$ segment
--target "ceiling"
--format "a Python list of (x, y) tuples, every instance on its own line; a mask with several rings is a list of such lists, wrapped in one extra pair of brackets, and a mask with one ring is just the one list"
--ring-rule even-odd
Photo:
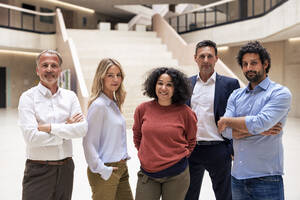
[(181, 4), (185, 3), (198, 4), (204, 5), (215, 2), (219, 1), (221, 0), (60, 0), (62, 1), (89, 8), (93, 9), (97, 12), (102, 14), (119, 18), (124, 18), (133, 17), (133, 14), (114, 7), (114, 5), (142, 5), (163, 4)]

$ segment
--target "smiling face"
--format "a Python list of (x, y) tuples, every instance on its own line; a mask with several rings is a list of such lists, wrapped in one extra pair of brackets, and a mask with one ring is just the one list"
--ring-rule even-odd
[(118, 90), (122, 82), (123, 78), (122, 79), (122, 74), (118, 66), (112, 65), (107, 71), (103, 80), (103, 91), (109, 98), (113, 99), (113, 93)]
[(158, 102), (160, 105), (167, 106), (172, 104), (172, 97), (174, 93), (174, 86), (171, 77), (167, 74), (162, 74), (158, 79), (156, 84), (155, 91), (158, 98)]
[(242, 60), (242, 69), (245, 76), (250, 83), (252, 88), (252, 89), (257, 85), (263, 80), (266, 78), (266, 73), (265, 71), (268, 65), (268, 64), (267, 60), (263, 65), (260, 59), (259, 54), (255, 53), (247, 53), (243, 55)]
[(59, 64), (59, 59), (56, 54), (45, 53), (40, 56), (39, 63), (36, 69), (36, 72), (40, 79), (41, 84), (43, 85), (52, 91), (52, 90), (56, 90), (58, 86), (57, 85), (58, 78), (61, 72), (61, 68)]

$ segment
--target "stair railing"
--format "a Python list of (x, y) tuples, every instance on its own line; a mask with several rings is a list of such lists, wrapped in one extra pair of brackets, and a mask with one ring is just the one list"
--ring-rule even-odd
[(202, 7), (185, 12), (181, 14), (173, 15), (167, 19), (168, 23), (180, 34), (182, 34), (190, 32), (218, 26), (232, 23), (246, 20), (263, 16), (270, 12), (289, 0), (239, 0), (241, 1), (233, 0), (220, 0), (220, 1), (212, 3)]
[(68, 37), (67, 31), (66, 28), (61, 10), (59, 8), (56, 10), (57, 16), (57, 27), (56, 25), (57, 33), (57, 45), (58, 49), (61, 53), (64, 58), (64, 64), (66, 67), (71, 69), (71, 78), (72, 76), (71, 84), (71, 88), (76, 91), (84, 113), (86, 113), (87, 106), (89, 94), (84, 78), (79, 60), (79, 59), (75, 45), (72, 39), (73, 38)]

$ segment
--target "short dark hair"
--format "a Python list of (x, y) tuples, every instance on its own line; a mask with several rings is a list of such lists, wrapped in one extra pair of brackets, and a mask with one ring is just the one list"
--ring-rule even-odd
[(216, 43), (210, 40), (204, 40), (202, 41), (198, 43), (197, 43), (195, 51), (195, 55), (197, 54), (197, 50), (200, 48), (204, 47), (208, 47), (206, 46), (214, 48), (216, 57), (217, 55), (217, 48)]
[(178, 70), (173, 68), (162, 67), (158, 68), (157, 68), (152, 71), (151, 72), (145, 81), (143, 85), (143, 90), (144, 90), (143, 94), (146, 95), (151, 98), (156, 98), (154, 99), (158, 100), (155, 90), (158, 79), (162, 74), (167, 74), (171, 77), (173, 85), (174, 85), (174, 92), (172, 98), (172, 104), (184, 104), (191, 96), (191, 90), (189, 81), (186, 75)]
[(255, 53), (259, 55), (262, 64), (264, 64), (266, 60), (267, 62), (268, 60), (268, 66), (266, 69), (266, 73), (268, 73), (271, 66), (271, 60), (270, 55), (266, 49), (261, 45), (259, 41), (250, 41), (245, 45), (241, 47), (238, 53), (237, 60), (238, 64), (242, 67), (242, 60), (243, 56), (247, 53)]

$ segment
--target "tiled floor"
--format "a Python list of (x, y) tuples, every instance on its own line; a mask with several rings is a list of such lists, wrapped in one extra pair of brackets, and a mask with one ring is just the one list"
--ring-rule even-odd
[[(25, 159), (25, 146), (21, 132), (17, 125), (17, 111), (14, 109), (0, 109), (0, 168), (0, 200), (16, 200), (21, 199), (22, 181)], [(300, 198), (299, 182), (300, 176), (300, 171), (299, 167), (300, 163), (300, 136), (297, 125), (300, 125), (300, 119), (289, 118), (285, 130), (284, 138), (283, 138), (285, 153), (285, 173), (284, 177), (285, 187), (285, 195), (287, 200), (299, 200)], [(86, 175), (86, 165), (81, 144), (81, 139), (73, 140), (75, 169), (75, 174), (73, 196), (73, 200), (82, 200), (91, 199), (91, 194)], [(135, 193), (136, 179), (136, 174), (139, 167), (139, 162), (137, 158), (136, 153), (132, 140), (132, 132), (128, 130), (128, 144), (129, 152), (132, 158), (128, 163), (130, 178), (130, 183), (134, 193)], [(208, 176), (205, 174), (201, 195), (199, 199), (206, 200), (215, 200), (214, 196)]]

